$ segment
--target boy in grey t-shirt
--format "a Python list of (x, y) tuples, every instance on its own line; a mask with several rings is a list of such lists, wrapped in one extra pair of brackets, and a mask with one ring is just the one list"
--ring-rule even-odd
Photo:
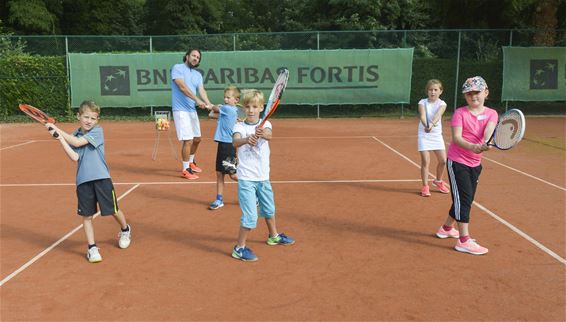
[(93, 263), (100, 262), (102, 258), (94, 239), (94, 231), (92, 220), (97, 211), (97, 203), (100, 208), (100, 212), (102, 216), (112, 215), (121, 227), (118, 244), (123, 249), (129, 247), (131, 236), (131, 228), (127, 223), (123, 212), (119, 209), (115, 192), (104, 153), (104, 137), (102, 128), (97, 125), (99, 119), (100, 109), (93, 101), (84, 101), (80, 105), (77, 117), (81, 126), (72, 135), (60, 129), (50, 122), (45, 125), (51, 134), (58, 133), (58, 139), (70, 159), (77, 162), (76, 189), (78, 201), (78, 215), (83, 216), (83, 225), (88, 244), (87, 259)]

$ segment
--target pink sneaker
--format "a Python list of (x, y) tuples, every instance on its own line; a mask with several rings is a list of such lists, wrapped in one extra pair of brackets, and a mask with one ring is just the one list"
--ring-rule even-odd
[(440, 181), (434, 180), (433, 180), (432, 184), (438, 188), (441, 193), (449, 193), (449, 188), (445, 185), (443, 181), (439, 180)]
[(461, 243), (459, 239), (458, 240), (456, 244), (455, 249), (460, 252), (468, 253), (476, 255), (482, 255), (488, 253), (488, 249), (477, 244), (475, 240), (471, 239), (470, 239), (464, 243)]
[(423, 186), (421, 190), (421, 196), (426, 197), (427, 197), (431, 196), (428, 184), (427, 186)]
[(453, 228), (452, 229), (448, 231), (444, 230), (443, 226), (441, 226), (436, 233), (436, 235), (437, 237), (442, 239), (449, 238), (459, 238), (459, 232), (457, 229)]

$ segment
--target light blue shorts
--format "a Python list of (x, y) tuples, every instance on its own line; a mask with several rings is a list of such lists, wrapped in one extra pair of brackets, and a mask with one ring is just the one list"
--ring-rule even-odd
[(258, 211), (256, 203), (256, 200), (259, 201), (259, 216), (265, 218), (273, 218), (275, 214), (274, 195), (270, 181), (254, 181), (238, 180), (238, 195), (240, 207), (242, 211), (241, 224), (242, 227), (252, 229), (256, 228), (258, 217)]

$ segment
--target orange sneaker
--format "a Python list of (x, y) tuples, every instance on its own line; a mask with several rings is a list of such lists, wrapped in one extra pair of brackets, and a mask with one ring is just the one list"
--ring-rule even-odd
[(425, 197), (429, 197), (431, 196), (428, 184), (427, 186), (423, 186), (421, 190), (421, 196)]
[(195, 164), (197, 163), (191, 162), (189, 165), (191, 170), (193, 171), (191, 172), (197, 173), (201, 173), (202, 171), (202, 169)]
[(193, 171), (189, 168), (187, 169), (182, 171), (182, 175), (181, 176), (185, 178), (190, 180), (194, 180), (199, 178), (199, 176), (193, 173)]
[(441, 193), (449, 193), (449, 188), (445, 185), (443, 181), (439, 180), (433, 180), (432, 184), (438, 188)]

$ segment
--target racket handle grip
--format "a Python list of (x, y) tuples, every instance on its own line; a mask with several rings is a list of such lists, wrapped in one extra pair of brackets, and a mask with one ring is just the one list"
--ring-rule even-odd
[[(59, 136), (60, 135), (56, 132), (55, 132), (51, 135), (55, 138), (58, 138)], [(54, 128), (50, 127), (49, 126), (48, 131), (52, 131), (53, 129)]]

